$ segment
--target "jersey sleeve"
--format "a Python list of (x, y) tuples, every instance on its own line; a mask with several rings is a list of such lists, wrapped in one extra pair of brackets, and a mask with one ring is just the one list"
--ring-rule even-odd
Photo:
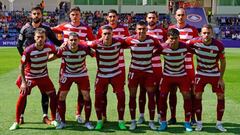
[(194, 50), (194, 44), (193, 40), (189, 40), (185, 42), (187, 50), (188, 50), (188, 52), (192, 53), (196, 52)]
[(93, 41), (91, 40), (95, 40), (95, 36), (93, 34), (92, 28), (91, 27), (87, 27), (88, 31), (87, 29), (87, 36), (88, 40)]
[(97, 45), (99, 41), (97, 40), (93, 40), (95, 41), (86, 41), (87, 46), (88, 46), (93, 49), (95, 49), (93, 50), (97, 49)]
[(224, 59), (225, 57), (225, 51), (223, 43), (219, 41), (217, 41), (217, 45), (219, 49), (219, 57), (220, 59)]
[(50, 53), (57, 54), (57, 50), (58, 51), (56, 46), (54, 45), (49, 45), (50, 49), (51, 49)]
[(26, 63), (30, 61), (30, 57), (29, 52), (28, 54), (26, 50), (25, 50), (22, 55), (21, 60), (21, 64), (25, 65)]
[(197, 28), (193, 27), (192, 30), (193, 28), (193, 38), (195, 38), (199, 36), (198, 33), (198, 32)]
[(64, 26), (65, 22), (64, 24), (61, 24), (51, 28), (52, 31), (56, 33), (62, 33)]
[(97, 37), (97, 39), (101, 38), (102, 33), (102, 29), (101, 26), (98, 30)]
[(127, 37), (124, 41), (124, 43), (123, 47), (125, 48), (129, 48), (131, 46), (131, 42), (132, 38), (131, 37)]
[(154, 42), (154, 46), (156, 50), (153, 52), (153, 56), (157, 56), (160, 55), (163, 49), (163, 47), (161, 45), (159, 40), (153, 38)]
[(162, 28), (163, 32), (163, 41), (161, 42), (165, 42), (167, 39), (167, 30), (163, 29)]
[(92, 47), (88, 46), (85, 46), (85, 48), (87, 55), (91, 55), (89, 56), (94, 57), (95, 55), (95, 51), (90, 48)]
[(124, 33), (125, 37), (130, 36), (129, 32), (127, 27), (124, 27)]
[(47, 32), (47, 36), (49, 40), (57, 46), (61, 46), (62, 42), (57, 39), (55, 33), (48, 27), (46, 27)]
[(17, 48), (20, 55), (23, 55), (23, 50), (24, 52), (23, 46), (24, 42), (26, 39), (25, 34), (24, 33), (26, 28), (24, 27), (22, 27), (20, 31), (20, 33), (18, 37), (17, 44)]
[(65, 46), (64, 48), (58, 48), (57, 50), (56, 57), (61, 58), (64, 50), (65, 50)]

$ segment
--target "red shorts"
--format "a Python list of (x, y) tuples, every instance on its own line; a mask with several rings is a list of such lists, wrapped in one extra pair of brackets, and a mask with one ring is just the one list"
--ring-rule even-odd
[(124, 83), (125, 83), (126, 77), (125, 67), (120, 67), (120, 70), (123, 72), (121, 73), (124, 79)]
[(149, 73), (142, 71), (129, 71), (128, 78), (128, 87), (135, 87), (135, 88), (139, 86), (137, 85), (140, 85), (146, 88), (147, 87), (155, 87), (156, 85), (156, 81), (154, 77), (154, 74), (153, 73)]
[[(28, 94), (30, 94), (33, 87), (38, 86), (38, 87), (42, 93), (44, 93), (52, 91), (56, 92), (55, 91), (55, 89), (53, 84), (49, 77), (50, 76), (47, 76), (45, 77), (33, 79), (26, 79), (27, 81), (27, 85), (29, 92)], [(22, 81), (21, 77), (19, 75), (18, 78), (16, 82), (16, 84), (18, 87), (19, 88), (20, 88)]]
[(118, 92), (124, 91), (125, 79), (123, 74), (120, 74), (116, 76), (111, 78), (106, 78), (98, 77), (98, 76), (96, 77), (95, 86), (95, 93), (104, 93), (106, 89), (107, 86), (108, 88), (108, 84), (111, 84), (113, 88), (113, 92), (119, 93)]
[(195, 77), (195, 70), (193, 69), (186, 69), (187, 75), (192, 82), (193, 83), (194, 83)]
[(153, 67), (154, 76), (156, 84), (156, 85), (160, 85), (159, 84), (163, 74), (162, 73), (162, 67), (159, 67), (155, 68)]
[(190, 92), (191, 83), (188, 77), (186, 76), (176, 77), (172, 77), (163, 75), (163, 77), (161, 81), (160, 82), (160, 92), (163, 93), (167, 93), (174, 87), (178, 86), (181, 92)]
[(222, 89), (222, 88), (218, 86), (218, 82), (220, 78), (221, 77), (212, 77), (208, 76), (196, 75), (195, 80), (195, 92), (203, 92), (204, 90), (204, 88), (208, 83), (211, 84), (212, 88), (212, 91), (218, 93), (224, 93), (224, 89)]
[(88, 76), (80, 77), (65, 77), (63, 76), (60, 80), (60, 86), (59, 90), (62, 91), (69, 91), (72, 84), (74, 81), (78, 86), (79, 90), (90, 91), (90, 85), (89, 78)]

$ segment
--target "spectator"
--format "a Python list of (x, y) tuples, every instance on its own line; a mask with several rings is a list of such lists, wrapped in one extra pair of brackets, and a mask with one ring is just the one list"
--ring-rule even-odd
[(207, 14), (208, 18), (208, 22), (211, 23), (211, 19), (212, 13), (211, 9), (209, 10), (208, 10)]
[(220, 30), (218, 26), (214, 27), (213, 29), (215, 36), (215, 38), (218, 39), (220, 32)]
[(237, 38), (239, 41), (240, 39), (240, 33), (239, 31)]
[(232, 40), (237, 40), (239, 36), (237, 32), (236, 32), (232, 34)]
[(5, 24), (3, 26), (3, 32), (2, 37), (3, 39), (7, 39), (11, 37), (9, 34), (8, 26)]

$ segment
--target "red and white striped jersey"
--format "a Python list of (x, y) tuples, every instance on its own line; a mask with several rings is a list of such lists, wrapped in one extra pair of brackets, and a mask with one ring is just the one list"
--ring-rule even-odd
[[(148, 29), (147, 34), (148, 35), (149, 35), (159, 40), (160, 42), (164, 42), (166, 40), (167, 36), (166, 36), (167, 34), (165, 30), (159, 26), (157, 26), (153, 29)], [(154, 56), (152, 59), (152, 64), (154, 71), (154, 72), (158, 73), (162, 73), (162, 67), (161, 58), (159, 54), (158, 56)]]
[(63, 62), (61, 63), (65, 63), (62, 71), (63, 74), (62, 75), (66, 77), (81, 77), (88, 76), (87, 71), (86, 63), (85, 62), (86, 56), (91, 54), (90, 51), (90, 47), (87, 47), (89, 46), (79, 44), (78, 46), (78, 50), (76, 52), (72, 52), (69, 48), (68, 46), (67, 46), (63, 48), (58, 50), (57, 55), (57, 57), (61, 57)]
[[(198, 37), (198, 30), (194, 27), (190, 25), (186, 24), (186, 26), (182, 28), (179, 28), (177, 24), (175, 25), (173, 25), (169, 27), (169, 29), (173, 28), (177, 29), (180, 33), (180, 41), (186, 42), (187, 41), (196, 37)], [(194, 70), (193, 55), (194, 54), (188, 53), (187, 54), (187, 55), (185, 59), (185, 64), (186, 62), (185, 68), (188, 70), (192, 70), (190, 69)]]
[(163, 44), (162, 45), (163, 48), (162, 53), (164, 60), (164, 64), (163, 75), (168, 76), (182, 76), (187, 75), (185, 67), (185, 62), (184, 60), (187, 54), (188, 50), (187, 45), (183, 42), (179, 42), (179, 45), (178, 49), (172, 49), (170, 45), (165, 43)]
[(42, 50), (38, 50), (35, 46), (35, 44), (33, 44), (28, 47), (27, 47), (23, 53), (21, 60), (21, 63), (26, 65), (25, 72), (25, 78), (30, 79), (40, 78), (48, 76), (48, 72), (47, 65), (48, 57), (50, 53), (56, 53), (57, 51), (55, 45), (45, 44), (43, 49)]
[(220, 76), (219, 65), (218, 63), (219, 59), (223, 59), (225, 57), (224, 54), (224, 47), (222, 43), (220, 41), (213, 39), (211, 44), (210, 45), (206, 45), (202, 42), (202, 38), (197, 38), (189, 41), (189, 46), (191, 50), (192, 48), (197, 57), (197, 74), (205, 76)]
[(149, 35), (157, 39), (161, 42), (162, 42), (166, 41), (167, 37), (167, 32), (162, 28), (160, 27), (162, 26), (157, 26), (153, 29), (148, 29), (147, 34), (148, 35)]
[(88, 42), (88, 45), (95, 50), (98, 69), (97, 75), (98, 77), (107, 78), (111, 78), (116, 76), (122, 73), (121, 69), (120, 71), (119, 60), (120, 54), (120, 50), (123, 46), (124, 40), (120, 39), (113, 38), (113, 40), (112, 45), (108, 46), (104, 45), (102, 41), (98, 41), (98, 40), (92, 42)]
[(64, 41), (67, 41), (70, 33), (72, 32), (76, 32), (79, 36), (81, 41), (82, 40), (90, 40), (90, 41), (95, 39), (95, 37), (92, 32), (92, 28), (91, 28), (88, 26), (82, 23), (78, 26), (77, 27), (72, 25), (71, 23), (64, 23), (62, 24), (61, 24), (57, 26), (52, 28), (53, 31), (57, 33), (62, 33), (64, 38)]
[[(125, 26), (121, 25), (117, 25), (117, 27), (113, 28), (113, 37), (116, 38), (120, 38), (124, 39), (128, 36), (129, 36), (128, 28)], [(124, 54), (124, 50), (122, 49), (120, 49), (120, 53), (119, 62), (120, 65), (118, 65), (122, 68), (125, 68)], [(99, 38), (101, 38), (102, 30), (103, 29), (99, 28), (97, 36)]]
[(162, 48), (159, 41), (156, 39), (148, 35), (144, 41), (140, 41), (135, 37), (137, 36), (129, 37), (126, 40), (127, 45), (130, 47), (132, 57), (131, 58), (130, 70), (138, 70), (146, 72), (153, 73), (152, 62), (153, 55), (154, 49), (161, 50), (162, 50)]

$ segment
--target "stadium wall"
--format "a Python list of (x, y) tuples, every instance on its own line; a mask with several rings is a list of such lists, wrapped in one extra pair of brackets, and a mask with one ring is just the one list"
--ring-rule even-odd
[[(97, 10), (102, 10), (105, 12), (106, 12), (110, 9), (115, 9), (119, 11), (119, 9), (121, 9), (121, 12), (124, 13), (129, 13), (132, 11), (134, 11), (136, 13), (142, 13), (150, 11), (155, 10), (161, 13), (167, 13), (167, 5), (163, 6), (164, 5), (157, 5), (147, 6), (149, 5), (143, 6), (138, 6), (126, 5), (122, 5), (121, 8), (117, 5), (73, 5), (73, 1), (71, 6), (78, 6), (80, 7), (82, 11), (91, 11), (93, 12)], [(41, 0), (15, 0), (13, 4), (14, 10), (22, 10), (23, 7), (26, 11), (27, 11), (31, 9), (31, 7), (35, 6), (41, 2)], [(50, 11), (54, 11), (57, 6), (58, 8), (59, 3), (62, 1), (71, 2), (71, 0), (45, 0), (46, 5), (45, 10)], [(7, 10), (9, 10), (9, 7), (10, 5), (8, 0), (2, 0), (3, 4), (4, 4), (7, 6)]]
[[(71, 2), (72, 4), (71, 6), (81, 6), (79, 7), (83, 10), (81, 11), (87, 11), (91, 10), (92, 12), (96, 10), (100, 10), (107, 11), (111, 8), (117, 9), (118, 11), (119, 7), (116, 5), (73, 5), (73, 1), (72, 3), (72, 0), (45, 0), (46, 5), (45, 10), (52, 11), (54, 11), (57, 6), (58, 8), (59, 3), (62, 1), (64, 1)], [(206, 8), (211, 8), (209, 7), (213, 6), (213, 14), (217, 15), (220, 14), (238, 14), (239, 12), (240, 6), (222, 6), (217, 4), (218, 2), (218, 0), (212, 0), (212, 5), (210, 0), (204, 0), (203, 6)], [(149, 5), (143, 6), (138, 6), (122, 5), (121, 7), (121, 11), (122, 13), (129, 12), (133, 11), (137, 13), (141, 13), (150, 11), (155, 10), (161, 13), (167, 13), (167, 5), (163, 6), (165, 5), (155, 6), (156, 5), (148, 6)], [(13, 4), (14, 10), (21, 10), (23, 7), (25, 10), (29, 10), (32, 8), (31, 7), (35, 6), (41, 2), (41, 0), (15, 0)], [(9, 10), (10, 6), (10, 4), (8, 0), (1, 0), (3, 4), (7, 6), (7, 10)]]
[(240, 6), (217, 6), (217, 7), (216, 11), (217, 9), (216, 13), (219, 14), (223, 15), (226, 14), (226, 15), (229, 14), (239, 14), (240, 12)]
[[(160, 13), (167, 13), (167, 7), (165, 6), (136, 6), (122, 5), (121, 8), (121, 13), (131, 13), (129, 12), (134, 11), (134, 13), (143, 13), (155, 10), (156, 11)], [(82, 11), (93, 11), (98, 10), (106, 12), (110, 9), (115, 9), (120, 12), (119, 6), (115, 5), (86, 5), (82, 6), (84, 5), (72, 5), (74, 6), (78, 6), (80, 7)]]

